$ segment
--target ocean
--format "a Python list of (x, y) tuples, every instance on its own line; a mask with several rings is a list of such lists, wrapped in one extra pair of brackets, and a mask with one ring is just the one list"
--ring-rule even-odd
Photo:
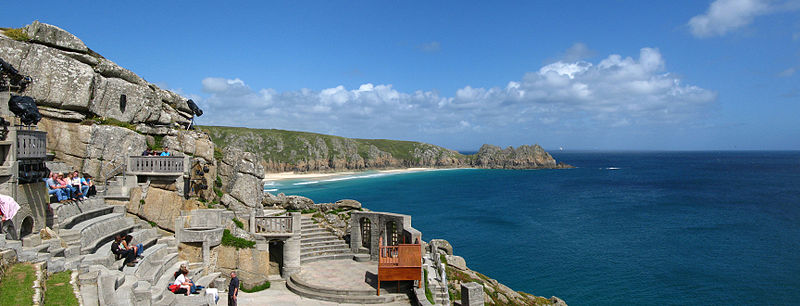
[(800, 303), (800, 152), (556, 152), (553, 157), (578, 168), (563, 170), (497, 170), (465, 169), (386, 174), (372, 172), (314, 180), (280, 181), (265, 187), (274, 193), (299, 194), (320, 202), (333, 202), (340, 199), (355, 199), (371, 210), (411, 214), (413, 226), (422, 232), (425, 241), (435, 238), (447, 239), (453, 246), (455, 254), (464, 257), (470, 268), (492, 277), (514, 289), (546, 297), (558, 296), (571, 305), (599, 305), (622, 304), (657, 305), (678, 304), (725, 305), (764, 304), (787, 305)]

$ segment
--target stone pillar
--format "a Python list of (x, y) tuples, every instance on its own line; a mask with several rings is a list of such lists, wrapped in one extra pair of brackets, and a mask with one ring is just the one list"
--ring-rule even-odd
[(255, 218), (256, 214), (256, 208), (252, 208), (251, 211), (249, 218), (249, 229), (251, 233), (255, 234), (256, 232)]
[(484, 294), (483, 287), (481, 284), (474, 282), (467, 283), (461, 283), (461, 306), (484, 306)]
[(360, 222), (361, 216), (357, 214), (353, 214), (353, 217), (351, 218), (350, 239), (350, 246), (351, 250), (354, 254), (358, 254), (362, 244), (361, 230), (361, 226)]
[(297, 212), (291, 212), (292, 220), (292, 236), (284, 242), (283, 253), (283, 269), (282, 278), (287, 279), (292, 275), (299, 272), (301, 268), (300, 266), (301, 262), (300, 256), (301, 252), (301, 213)]

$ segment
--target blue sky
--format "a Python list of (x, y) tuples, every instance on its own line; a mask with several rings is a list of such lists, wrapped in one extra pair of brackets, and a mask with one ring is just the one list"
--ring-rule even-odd
[(800, 150), (800, 0), (718, 0), (714, 1), (546, 1), (507, 2), (430, 1), (420, 2), (302, 1), (254, 2), (153, 1), (109, 3), (45, 1), (4, 3), (0, 16), (3, 26), (21, 27), (35, 20), (57, 25), (78, 36), (92, 49), (154, 83), (194, 99), (206, 111), (197, 123), (310, 131), (351, 137), (420, 140), (460, 150), (475, 149), (485, 142), (504, 146), (539, 143), (546, 148), (631, 150), (778, 149)]

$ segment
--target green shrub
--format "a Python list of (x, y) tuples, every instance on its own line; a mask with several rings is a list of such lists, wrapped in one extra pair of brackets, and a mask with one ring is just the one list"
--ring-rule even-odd
[(253, 248), (255, 244), (255, 241), (253, 241), (233, 236), (229, 230), (225, 229), (223, 233), (221, 244), (223, 245), (235, 247), (237, 249)]
[(306, 209), (301, 211), (301, 214), (305, 214), (316, 213), (312, 216), (316, 217), (320, 217), (324, 216), (322, 214), (317, 212), (317, 209)]
[(222, 181), (221, 177), (218, 174), (215, 181), (215, 187), (220, 188), (221, 188), (223, 184)]
[(428, 278), (428, 273), (427, 269), (423, 269), (424, 273), (425, 285), (425, 294), (427, 299), (431, 304), (435, 304), (432, 294), (429, 287)]
[(220, 162), (223, 158), (223, 153), (219, 146), (215, 146), (213, 155), (216, 160), (220, 160)]
[(2, 32), (10, 38), (19, 41), (28, 41), (31, 39), (30, 38), (24, 30), (25, 29), (19, 28), (15, 28), (17, 29), (6, 29)]
[(232, 218), (233, 223), (239, 228), (242, 229), (244, 229), (244, 225), (242, 221), (241, 221), (237, 218), (233, 217), (235, 218)]
[(157, 225), (157, 223), (152, 221), (147, 221), (151, 226), (152, 227), (156, 227)]
[(152, 150), (158, 151), (163, 150), (163, 144), (162, 146), (163, 139), (163, 135), (154, 135), (153, 137), (154, 139), (153, 144), (148, 144), (148, 148)]
[(248, 293), (252, 293), (265, 290), (266, 289), (270, 288), (270, 283), (269, 281), (265, 281), (265, 283), (253, 287), (249, 289), (243, 288), (245, 287), (240, 288), (241, 291)]
[(218, 198), (222, 198), (224, 194), (219, 188), (215, 187), (214, 186), (213, 190), (217, 196)]

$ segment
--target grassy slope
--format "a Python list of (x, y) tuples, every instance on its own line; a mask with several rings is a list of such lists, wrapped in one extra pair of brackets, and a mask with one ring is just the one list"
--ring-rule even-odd
[(71, 279), (71, 271), (65, 271), (53, 274), (46, 282), (46, 288), (44, 300), (44, 305), (79, 305), (79, 303), (73, 292), (73, 286), (69, 283)]
[[(265, 160), (290, 163), (298, 161), (307, 156), (307, 148), (302, 139), (309, 141), (312, 145), (318, 137), (323, 140), (328, 148), (328, 156), (334, 157), (337, 153), (333, 151), (332, 140), (337, 139), (343, 142), (348, 138), (315, 133), (272, 129), (255, 129), (235, 127), (207, 126), (200, 126), (198, 129), (208, 132), (217, 147), (223, 147), (228, 146), (234, 137), (241, 139), (249, 139), (243, 144), (245, 149), (252, 152), (262, 152)], [(382, 151), (390, 153), (396, 159), (412, 161), (415, 148), (433, 146), (429, 144), (419, 142), (379, 139), (349, 139), (356, 143), (358, 148), (358, 154), (363, 157), (367, 156), (368, 150), (371, 144)], [(283, 142), (283, 150), (271, 148), (278, 138)], [(268, 141), (264, 143), (256, 144), (258, 138)], [(265, 147), (270, 153), (263, 152)], [(297, 152), (293, 157), (292, 151)]]
[(35, 277), (34, 269), (32, 265), (28, 264), (14, 264), (8, 269), (0, 282), (0, 305), (32, 305), (32, 298), (35, 290), (32, 288)]

